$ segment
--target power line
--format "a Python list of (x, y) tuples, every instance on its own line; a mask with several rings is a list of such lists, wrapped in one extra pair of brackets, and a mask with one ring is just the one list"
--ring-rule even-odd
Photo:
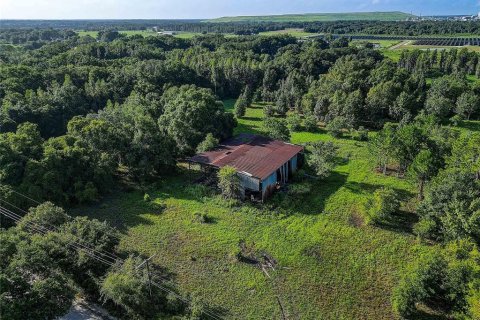
[[(95, 252), (103, 254), (95, 250), (87, 247), (84, 244), (73, 241), (67, 244), (77, 250), (81, 250), (91, 257), (111, 267), (117, 262), (111, 262), (95, 254)], [(152, 285), (165, 292), (170, 294), (183, 302), (188, 305), (191, 305), (192, 302), (170, 289), (154, 281), (151, 281), (150, 274), (148, 281)], [(0, 214), (1, 214), (13, 220), (18, 224), (23, 217), (1, 206), (0, 207)], [(49, 232), (55, 231), (54, 230), (48, 229), (43, 226), (38, 226), (33, 222), (27, 222), (27, 227), (43, 235), (45, 235)], [(222, 317), (211, 311), (205, 310), (202, 312), (214, 319), (222, 319)], [(126, 261), (120, 258), (119, 261), (123, 263)]]
[[(28, 200), (37, 205), (43, 204), (39, 201), (34, 199), (31, 197), (17, 191), (10, 186), (6, 186), (10, 191)], [(118, 235), (114, 234), (115, 233), (118, 231), (112, 228), (113, 227), (109, 227), (110, 231), (113, 232), (113, 234), (108, 234), (111, 236), (117, 239), (117, 240), (121, 240), (121, 239)], [(26, 213), (29, 213), (24, 210), (17, 207), (14, 207)], [(6, 202), (5, 199), (4, 202)]]
[[(9, 186), (7, 186), (8, 189), (21, 196), (32, 201), (37, 204), (42, 204), (36, 200), (21, 193), (15, 190)], [(104, 233), (107, 235), (120, 241), (123, 239), (114, 233), (118, 231), (110, 227), (110, 232), (115, 232), (113, 233)], [(154, 273), (158, 278), (162, 279), (162, 281), (170, 283), (174, 285), (174, 283), (169, 279), (164, 276), (157, 274), (159, 273)], [(8, 202), (5, 200), (0, 199), (0, 200), (17, 209), (20, 210), (26, 214), (28, 214), (28, 212), (18, 207), (13, 204)], [(124, 261), (123, 259), (114, 254), (113, 256), (118, 260), (123, 263)], [(54, 229), (58, 231), (58, 227), (50, 224), (46, 224), (48, 225)]]
[[(114, 260), (121, 259), (121, 258), (114, 254), (112, 254), (108, 252), (104, 252), (100, 250), (92, 248), (89, 249), (97, 252)], [(49, 231), (54, 231), (58, 232), (61, 231), (57, 226), (47, 223), (45, 223), (45, 224), (41, 226), (45, 228), (45, 225), (49, 226), (50, 227)], [(8, 204), (22, 211), (27, 214), (29, 213), (4, 200), (0, 199), (0, 202), (3, 202)], [(71, 234), (79, 240), (81, 240), (77, 235)], [(82, 241), (80, 245), (86, 246)], [(21, 218), (22, 216), (15, 214)], [(4, 208), (2, 209), (6, 210), (8, 209)], [(9, 210), (11, 214), (13, 212)]]
[[(11, 188), (11, 186), (7, 186), (7, 188), (16, 194), (21, 196), (29, 200), (38, 205), (42, 203)], [(169, 289), (163, 288), (169, 293), (173, 295), (182, 301), (187, 304), (191, 304), (192, 302), (185, 298)], [(221, 319), (223, 318), (211, 312), (204, 311), (204, 313), (215, 319)], [(104, 255), (106, 254), (87, 247), (81, 243), (76, 243), (76, 244), (84, 247), (87, 252), (91, 254), (88, 250), (89, 249)], [(170, 280), (157, 274), (154, 274), (165, 282), (170, 282), (168, 283), (175, 284)], [(115, 262), (109, 262), (102, 258), (99, 258), (105, 261), (101, 261), (111, 266), (115, 264)], [(107, 234), (113, 237), (120, 241), (122, 239), (118, 235), (112, 234)], [(125, 260), (115, 255), (116, 260), (124, 264)], [(28, 214), (28, 212), (15, 206), (11, 203), (10, 205)], [(54, 230), (58, 230), (58, 227), (54, 226), (50, 224), (50, 225)], [(157, 283), (152, 282), (156, 286), (162, 286)], [(110, 228), (113, 233), (117, 231), (111, 228)], [(4, 200), (0, 200), (8, 204), (10, 204)], [(17, 215), (20, 219), (21, 219), (21, 216)]]
[[(8, 186), (9, 189), (17, 194), (38, 204), (40, 204), (41, 203), (15, 190)], [(104, 233), (107, 235), (120, 241), (122, 240), (119, 236), (111, 232), (115, 232), (116, 233), (115, 229), (110, 228), (110, 232), (111, 233)], [(28, 214), (29, 213), (25, 210), (20, 208), (5, 200), (0, 199), (0, 201), (1, 201), (19, 210), (20, 210), (26, 214)], [(170, 282), (168, 283), (174, 284), (171, 280), (163, 276), (156, 274), (157, 277), (161, 279), (165, 282)], [(123, 263), (124, 259), (121, 258), (114, 254), (106, 253), (112, 255), (112, 259), (117, 260)], [(45, 224), (50, 226), (54, 230), (58, 231), (58, 227), (51, 224)]]
[[(93, 249), (89, 248), (82, 244), (74, 241), (70, 241), (68, 245), (78, 250), (82, 250), (90, 256), (102, 261), (102, 262), (111, 266), (115, 264), (115, 262), (109, 261), (105, 258), (95, 254), (100, 252)], [(40, 234), (45, 235), (49, 232), (53, 231), (42, 226), (38, 226), (38, 225), (32, 222), (27, 222), (26, 227)], [(0, 206), (0, 213), (8, 217), (18, 223), (21, 221), (22, 217)]]
[[(99, 257), (105, 262), (111, 265), (115, 264), (116, 258), (109, 256), (106, 254), (97, 250), (88, 247), (84, 244), (77, 241), (72, 241), (68, 244), (73, 246), (78, 249), (81, 249), (90, 254), (97, 254), (104, 257)], [(36, 224), (33, 222), (27, 222), (27, 227), (33, 229), (39, 233), (43, 235), (53, 231), (59, 231), (55, 230), (49, 229), (44, 226)], [(5, 208), (0, 206), (0, 212), (5, 215), (13, 219), (18, 223), (23, 217)], [(107, 259), (114, 260), (109, 262)]]
[(8, 189), (13, 192), (37, 204), (41, 204), (42, 203), (25, 195), (18, 192), (9, 186), (7, 186)]

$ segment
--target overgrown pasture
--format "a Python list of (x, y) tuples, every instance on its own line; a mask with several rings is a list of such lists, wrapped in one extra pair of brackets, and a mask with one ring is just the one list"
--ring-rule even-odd
[[(195, 182), (199, 174), (180, 166), (176, 175), (159, 181), (147, 189), (128, 192), (115, 192), (98, 205), (77, 209), (75, 214), (84, 214), (111, 222), (123, 231), (121, 246), (122, 251), (149, 256), (155, 254), (154, 262), (166, 268), (182, 293), (198, 296), (227, 319), (253, 319), (280, 318), (281, 312), (280, 303), (290, 319), (392, 319), (391, 292), (403, 268), (423, 252), (436, 249), (419, 243), (410, 230), (417, 217), (412, 213), (414, 204), (414, 187), (405, 180), (376, 173), (365, 142), (351, 140), (348, 135), (336, 140), (320, 129), (316, 133), (294, 132), (291, 141), (300, 144), (320, 140), (330, 140), (339, 146), (341, 159), (333, 173), (324, 180), (306, 179), (295, 182), (264, 205), (245, 204), (237, 205), (224, 200), (211, 189)], [(393, 220), (374, 227), (365, 223), (365, 204), (376, 189), (389, 185), (401, 195), (402, 209)], [(262, 105), (253, 105), (239, 122), (236, 132), (262, 133)], [(262, 268), (261, 261), (239, 259), (240, 256), (267, 257), (275, 262), (274, 267)], [(150, 195), (152, 203), (144, 202), (144, 192)], [(227, 108), (232, 108), (234, 100), (226, 101)], [(198, 216), (205, 216), (206, 220), (199, 221)]]

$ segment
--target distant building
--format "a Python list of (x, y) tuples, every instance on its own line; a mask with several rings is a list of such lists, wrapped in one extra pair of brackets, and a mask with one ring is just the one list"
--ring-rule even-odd
[(241, 134), (233, 138), (227, 140), (222, 143), (214, 150), (198, 154), (188, 159), (187, 162), (198, 164), (205, 168), (219, 169), (225, 166), (230, 166), (236, 169), (240, 178), (243, 197), (252, 197), (263, 201), (277, 188), (286, 183), (291, 179), (292, 175), (296, 172), (303, 161), (303, 147), (257, 135), (247, 134)]
[(170, 36), (175, 35), (178, 33), (174, 31), (161, 31), (156, 33), (159, 33), (157, 34), (166, 35), (172, 35)]

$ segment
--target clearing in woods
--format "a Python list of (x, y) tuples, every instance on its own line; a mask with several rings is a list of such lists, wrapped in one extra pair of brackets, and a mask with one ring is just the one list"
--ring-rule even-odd
[[(281, 311), (276, 297), (278, 296), (287, 315), (292, 319), (395, 319), (391, 305), (391, 289), (397, 284), (401, 270), (424, 251), (436, 249), (418, 243), (410, 230), (416, 219), (412, 212), (415, 200), (414, 188), (408, 181), (374, 173), (366, 142), (354, 141), (348, 136), (336, 140), (319, 128), (317, 133), (294, 132), (291, 141), (300, 144), (316, 140), (332, 141), (340, 147), (341, 160), (331, 176), (324, 180), (307, 180), (291, 184), (288, 192), (280, 193), (263, 206), (246, 203), (238, 207), (222, 199), (208, 188), (194, 182), (198, 175), (179, 165), (177, 174), (159, 181), (143, 191), (116, 191), (97, 205), (75, 209), (73, 213), (109, 221), (122, 231), (121, 250), (149, 256), (156, 254), (153, 262), (168, 269), (182, 294), (196, 294), (227, 319), (280, 319)], [(384, 186), (394, 187), (403, 199), (402, 211), (390, 222), (377, 228), (364, 224), (364, 205), (375, 190)], [(240, 121), (235, 133), (245, 132), (261, 133), (263, 117), (262, 105), (252, 105)], [(265, 253), (276, 261), (275, 269), (268, 268), (269, 279), (258, 265), (238, 261), (236, 257), (240, 250), (240, 243), (252, 254), (258, 256)], [(143, 201), (144, 191), (149, 193), (157, 207)], [(208, 215), (208, 223), (202, 223), (195, 217), (195, 213)], [(235, 100), (226, 100), (226, 108), (232, 110)], [(470, 122), (470, 129), (478, 129), (480, 123)]]
[[(144, 37), (151, 36), (156, 36), (160, 35), (158, 33), (151, 30), (122, 30), (118, 32), (120, 33), (128, 36), (135, 35), (140, 35)], [(201, 33), (185, 32), (179, 32), (174, 35), (174, 37), (187, 39), (192, 38), (198, 35), (201, 35)], [(86, 36), (88, 35), (94, 38), (96, 38), (98, 34), (98, 31), (77, 31), (78, 36)], [(227, 34), (226, 36), (232, 36)]]

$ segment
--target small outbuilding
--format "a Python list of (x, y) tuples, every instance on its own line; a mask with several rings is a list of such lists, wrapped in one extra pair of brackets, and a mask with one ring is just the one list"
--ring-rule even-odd
[(198, 164), (203, 167), (219, 169), (225, 166), (230, 166), (236, 169), (240, 178), (243, 197), (253, 197), (257, 199), (265, 200), (275, 189), (289, 181), (294, 173), (297, 171), (303, 160), (303, 147), (277, 140), (275, 140), (262, 136), (250, 134), (241, 134), (237, 136), (222, 142), (218, 147), (211, 151), (200, 153), (188, 159), (187, 162)]
[(159, 33), (157, 34), (164, 35), (168, 35), (172, 36), (177, 34), (177, 32), (173, 31), (161, 31), (156, 33)]

